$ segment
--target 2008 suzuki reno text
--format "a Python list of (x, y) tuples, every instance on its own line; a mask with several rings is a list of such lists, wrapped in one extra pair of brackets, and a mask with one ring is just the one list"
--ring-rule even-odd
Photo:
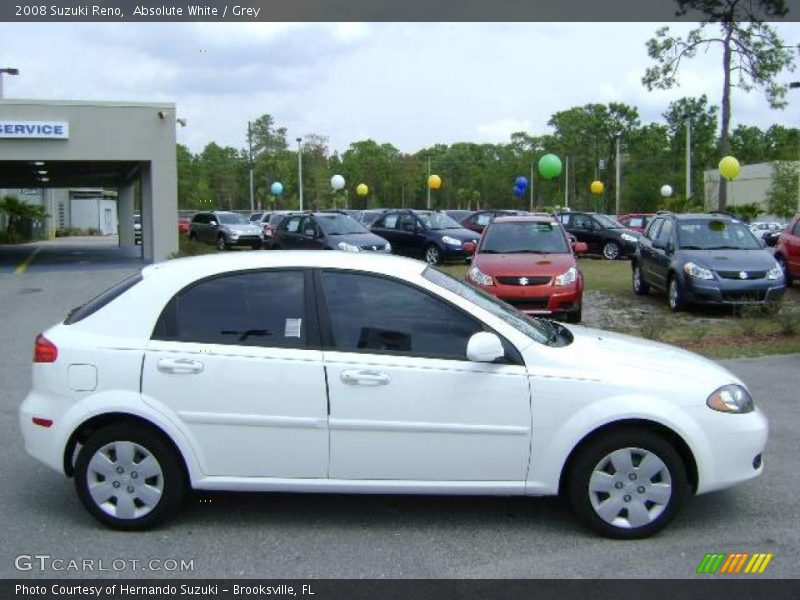
[(583, 521), (603, 535), (632, 539), (655, 533), (673, 519), (688, 494), (715, 491), (760, 475), (768, 426), (743, 383), (719, 365), (674, 347), (591, 329), (527, 317), (490, 296), (419, 261), (396, 257), (330, 252), (279, 251), (189, 258), (152, 265), (82, 306), (36, 339), (32, 388), (19, 414), (28, 453), (74, 479), (81, 502), (96, 519), (118, 529), (146, 529), (174, 513), (189, 487), (200, 490), (413, 494), (566, 495)]

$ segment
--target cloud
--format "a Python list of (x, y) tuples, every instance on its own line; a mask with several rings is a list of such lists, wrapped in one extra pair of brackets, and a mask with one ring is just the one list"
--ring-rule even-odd
[(508, 142), (512, 133), (531, 130), (531, 121), (526, 119), (525, 120), (511, 119), (501, 119), (490, 123), (479, 124), (476, 128), (477, 134), (483, 140), (491, 142)]

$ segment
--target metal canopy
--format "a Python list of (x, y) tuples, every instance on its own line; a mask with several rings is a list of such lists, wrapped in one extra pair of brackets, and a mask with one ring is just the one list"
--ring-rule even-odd
[(0, 188), (33, 188), (98, 187), (116, 187), (131, 179), (140, 163), (133, 161), (0, 161)]

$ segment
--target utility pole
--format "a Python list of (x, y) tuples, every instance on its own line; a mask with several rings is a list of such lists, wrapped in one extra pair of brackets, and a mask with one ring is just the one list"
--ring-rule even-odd
[(691, 119), (689, 115), (685, 115), (686, 135), (686, 190), (685, 194), (687, 202), (691, 199), (692, 195), (691, 180)]
[(615, 136), (615, 215), (620, 215), (620, 185), (621, 175), (620, 152), (620, 143), (621, 133), (616, 133)]
[(534, 204), (534, 162), (532, 159), (531, 163), (530, 182), (530, 209), (529, 207), (530, 212), (533, 212)]
[(251, 122), (248, 120), (248, 137), (249, 159), (249, 187), (250, 209), (252, 213), (255, 210), (254, 205), (254, 180), (253, 165), (252, 142), (252, 137)]
[(431, 160), (429, 155), (427, 163), (427, 178), (426, 182), (427, 190), (427, 205), (426, 203), (427, 210), (431, 210), (431, 190), (430, 186), (431, 166)]
[(569, 208), (569, 157), (567, 154), (565, 157), (565, 193), (564, 200), (565, 208)]
[(299, 203), (299, 210), (302, 211), (303, 209), (303, 192), (302, 169), (302, 159), (301, 144), (302, 138), (298, 137), (296, 140), (298, 144), (298, 181)]

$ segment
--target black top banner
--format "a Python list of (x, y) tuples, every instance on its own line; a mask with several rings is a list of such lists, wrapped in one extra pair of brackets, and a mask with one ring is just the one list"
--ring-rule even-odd
[[(637, 22), (700, 21), (704, 16), (692, 10), (681, 16), (677, 15), (678, 3), (673, 0), (232, 0), (156, 0), (15, 0), (0, 3), (0, 22), (58, 22), (67, 21), (144, 22), (195, 21), (216, 22), (344, 22), (358, 21), (381, 22), (422, 21), (449, 22)], [(762, 20), (800, 21), (800, 0), (782, 0), (787, 12), (781, 19), (759, 14), (757, 8), (755, 18)], [(739, 15), (759, 3), (750, 0), (719, 0), (742, 6)], [(738, 16), (733, 20), (750, 20), (746, 17)]]

